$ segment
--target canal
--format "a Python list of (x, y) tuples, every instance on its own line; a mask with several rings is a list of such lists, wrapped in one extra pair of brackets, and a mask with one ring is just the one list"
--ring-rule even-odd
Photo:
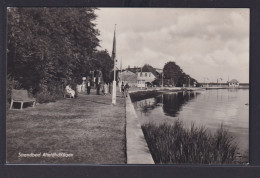
[(173, 92), (155, 93), (152, 97), (150, 94), (148, 98), (142, 98), (142, 100), (132, 100), (134, 106), (141, 123), (153, 122), (158, 124), (163, 122), (172, 123), (176, 120), (182, 121), (185, 127), (189, 128), (193, 122), (197, 127), (203, 126), (211, 132), (214, 132), (223, 125), (230, 133), (234, 137), (239, 149), (239, 152), (248, 156), (249, 138), (249, 89), (220, 89), (218, 90), (211, 90), (188, 92)]

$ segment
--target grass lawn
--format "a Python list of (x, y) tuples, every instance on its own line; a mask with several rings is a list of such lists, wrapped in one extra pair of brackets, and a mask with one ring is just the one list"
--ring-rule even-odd
[[(58, 101), (54, 103), (40, 104), (34, 108), (28, 107), (22, 110), (8, 110), (6, 119), (7, 141), (7, 163), (81, 163), (114, 164), (121, 164), (126, 163), (125, 146), (125, 103), (124, 98), (117, 96), (117, 106), (111, 105), (111, 95), (105, 96), (93, 94), (89, 95), (81, 95), (75, 99), (66, 99)], [(45, 153), (53, 154), (53, 157), (28, 157), (30, 156), (23, 157), (23, 154), (30, 154), (30, 153), (43, 155)], [(54, 155), (61, 153), (72, 154), (68, 157)]]

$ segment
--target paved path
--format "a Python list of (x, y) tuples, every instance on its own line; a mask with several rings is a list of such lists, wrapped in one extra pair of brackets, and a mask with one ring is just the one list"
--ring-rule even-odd
[[(16, 110), (7, 111), (7, 162), (12, 163), (87, 163), (110, 164), (121, 164), (126, 163), (125, 146), (125, 102), (118, 91), (117, 105), (113, 106), (112, 103), (111, 95), (106, 96), (98, 95), (92, 90), (91, 95), (80, 95), (75, 99), (66, 99), (51, 103), (37, 105), (34, 109), (30, 107), (26, 108), (22, 111)], [(52, 154), (52, 157), (43, 157), (43, 153)], [(65, 153), (73, 157), (65, 157), (59, 153)], [(41, 157), (32, 157), (33, 154), (37, 154)]]
[(126, 129), (127, 149), (127, 163), (130, 164), (154, 164), (153, 158), (152, 157), (143, 134), (140, 123), (137, 116), (133, 105), (129, 96), (126, 99)]

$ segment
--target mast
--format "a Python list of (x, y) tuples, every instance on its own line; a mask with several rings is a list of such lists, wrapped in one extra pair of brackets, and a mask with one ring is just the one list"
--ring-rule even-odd
[(113, 43), (112, 56), (112, 60), (114, 60), (114, 77), (113, 84), (112, 99), (112, 104), (116, 104), (116, 25), (115, 23), (114, 36)]

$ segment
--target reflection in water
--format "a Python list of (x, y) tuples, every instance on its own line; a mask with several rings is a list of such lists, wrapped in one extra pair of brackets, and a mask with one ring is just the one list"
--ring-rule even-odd
[(151, 113), (151, 111), (157, 107), (163, 106), (162, 107), (165, 114), (165, 115), (170, 116), (176, 117), (177, 113), (178, 114), (182, 107), (184, 105), (194, 98), (201, 93), (195, 92), (173, 92), (171, 93), (165, 93), (158, 96), (154, 96), (153, 98), (144, 99), (140, 101), (136, 102), (133, 103), (135, 108), (139, 108), (137, 109), (143, 113), (147, 114)]
[(160, 97), (154, 97), (156, 98), (151, 98), (147, 99), (137, 102), (136, 101), (136, 105), (138, 102), (138, 107), (141, 108), (142, 113), (147, 113), (159, 106), (160, 101), (159, 98)]
[(190, 100), (194, 99), (199, 93), (193, 92), (177, 92), (173, 94), (163, 94), (161, 97), (163, 101), (162, 100), (163, 106), (163, 110), (165, 114), (165, 115), (170, 116), (176, 117), (176, 116), (181, 110), (182, 106), (184, 105)]
[(214, 132), (222, 125), (235, 137), (241, 151), (247, 151), (249, 144), (249, 90), (237, 89), (225, 89), (221, 90), (210, 90), (199, 92), (186, 92), (166, 93), (150, 97), (133, 103), (142, 124), (150, 121), (158, 123), (164, 122), (173, 123), (175, 120), (180, 119), (186, 127), (190, 127), (192, 121), (197, 126), (205, 126), (209, 131)]

